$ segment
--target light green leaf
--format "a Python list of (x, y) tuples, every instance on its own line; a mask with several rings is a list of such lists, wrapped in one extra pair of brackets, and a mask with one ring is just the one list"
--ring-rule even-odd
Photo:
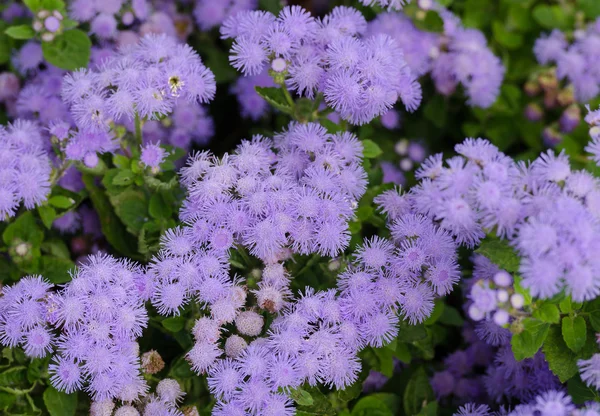
[(368, 159), (376, 158), (376, 157), (380, 156), (383, 152), (380, 147), (376, 143), (369, 139), (362, 139), (361, 142), (363, 146), (363, 156)]
[(586, 322), (582, 316), (573, 317), (569, 317), (562, 318), (562, 332), (563, 338), (566, 344), (572, 351), (577, 353), (584, 346), (587, 336)]
[(47, 229), (51, 228), (53, 223), (57, 216), (56, 211), (54, 208), (47, 205), (41, 205), (37, 207), (38, 214)]
[(30, 25), (19, 25), (17, 26), (12, 26), (5, 30), (5, 33), (12, 38), (22, 40), (27, 40), (32, 38), (36, 35), (33, 29)]
[(313, 405), (314, 401), (311, 394), (307, 391), (301, 388), (291, 389), (290, 396), (298, 405), (303, 406), (309, 406)]
[(504, 240), (500, 240), (499, 238), (491, 236), (487, 236), (480, 244), (479, 248), (475, 252), (483, 255), (489, 259), (493, 263), (510, 273), (517, 272), (520, 264), (520, 259), (514, 249)]
[(176, 317), (170, 317), (163, 320), (162, 323), (163, 327), (170, 331), (175, 333), (180, 331), (184, 328), (185, 322), (186, 321), (184, 317), (178, 316), (174, 316)]
[(121, 186), (125, 186), (129, 185), (133, 182), (135, 174), (129, 169), (124, 169), (122, 170), (121, 170), (113, 177), (112, 182), (115, 185)]
[(526, 318), (522, 321), (523, 327), (522, 332), (513, 335), (511, 342), (512, 350), (516, 360), (520, 361), (524, 359), (533, 357), (542, 346), (548, 334), (550, 324), (541, 321), (536, 319)]
[(58, 36), (51, 42), (42, 42), (42, 49), (44, 57), (49, 63), (62, 69), (68, 70), (72, 71), (87, 66), (89, 62), (91, 51), (91, 42), (86, 33), (78, 29), (69, 30)]
[(65, 196), (59, 195), (55, 195), (57, 196), (53, 196), (48, 200), (49, 204), (57, 208), (66, 209), (70, 208), (76, 201), (71, 198)]
[(532, 314), (534, 318), (538, 319), (543, 322), (551, 323), (555, 323), (555, 324), (559, 323), (560, 319), (560, 313), (557, 306), (553, 304), (545, 303), (538, 308), (534, 310)]

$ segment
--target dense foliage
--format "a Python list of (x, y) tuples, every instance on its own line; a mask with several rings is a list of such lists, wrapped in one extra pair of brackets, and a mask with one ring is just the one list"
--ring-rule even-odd
[(0, 7), (0, 413), (5, 415), (180, 416), (543, 415), (600, 415), (600, 5), (596, 0), (60, 0), (7, 0)]

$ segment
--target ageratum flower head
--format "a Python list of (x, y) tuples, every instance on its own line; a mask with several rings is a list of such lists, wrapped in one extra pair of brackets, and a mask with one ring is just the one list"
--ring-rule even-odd
[(46, 200), (50, 192), (50, 179), (52, 171), (52, 165), (46, 150), (42, 132), (35, 122), (23, 120), (17, 120), (6, 128), (0, 128), (0, 220), (4, 220), (8, 217), (14, 216), (21, 203), (28, 209), (32, 209)]
[(390, 36), (400, 47), (411, 70), (418, 75), (431, 74), (438, 92), (444, 95), (450, 95), (455, 91), (458, 84), (462, 84), (468, 97), (468, 103), (472, 106), (487, 108), (493, 104), (499, 93), (505, 71), (501, 61), (489, 49), (484, 35), (479, 30), (462, 27), (458, 17), (434, 2), (434, 10), (439, 13), (444, 21), (444, 33), (438, 34), (419, 30), (403, 13), (390, 12), (379, 14), (368, 26), (367, 34), (371, 36), (384, 34)]
[(352, 124), (363, 124), (386, 112), (400, 99), (409, 111), (414, 111), (421, 101), (421, 88), (405, 61), (399, 45), (389, 36), (383, 35), (364, 37), (367, 22), (357, 10), (347, 7), (335, 7), (329, 15), (317, 20), (299, 6), (287, 6), (276, 16), (260, 10), (240, 13), (227, 19), (221, 29), (222, 37), (234, 39), (230, 57), (231, 64), (245, 75), (257, 75), (267, 68), (284, 75), (288, 87), (299, 95), (312, 98), (318, 93), (324, 94), (326, 103)]
[(202, 31), (207, 31), (221, 25), (228, 17), (233, 16), (240, 12), (254, 10), (258, 7), (258, 0), (224, 0), (220, 1), (206, 0), (196, 0), (193, 15), (199, 27)]
[(136, 340), (146, 326), (148, 318), (144, 304), (152, 291), (152, 287), (143, 270), (135, 264), (119, 260), (107, 255), (95, 255), (88, 258), (86, 263), (75, 272), (71, 281), (48, 301), (48, 321), (58, 330), (57, 351), (49, 368), (52, 383), (57, 389), (69, 392), (84, 389), (89, 392), (93, 399), (99, 401), (116, 398), (125, 401), (133, 401), (148, 388), (140, 373), (139, 350)]
[(543, 65), (552, 64), (556, 66), (556, 76), (560, 79), (564, 79), (573, 87), (577, 101), (585, 103), (597, 96), (600, 91), (600, 75), (595, 71), (596, 63), (596, 57), (599, 51), (600, 37), (600, 26), (597, 21), (593, 22), (584, 30), (578, 30), (573, 42), (569, 43), (564, 33), (556, 29), (549, 34), (544, 34), (535, 41), (534, 52), (539, 63)]
[[(82, 69), (67, 75), (63, 81), (62, 92), (63, 100), (70, 106), (70, 110), (78, 130), (71, 138), (66, 146), (65, 152), (68, 158), (74, 160), (82, 160), (90, 153), (114, 151), (117, 147), (113, 130), (115, 124), (132, 125), (136, 116), (144, 120), (154, 120), (174, 112), (179, 102), (187, 101), (187, 105), (198, 106), (211, 100), (214, 95), (216, 87), (214, 76), (203, 64), (199, 56), (188, 45), (180, 44), (173, 38), (166, 35), (147, 35), (138, 44), (123, 48), (118, 55), (109, 60), (96, 70)], [(194, 119), (203, 118), (193, 112), (177, 116), (189, 121), (183, 135), (190, 128), (197, 128), (199, 124), (194, 124)]]

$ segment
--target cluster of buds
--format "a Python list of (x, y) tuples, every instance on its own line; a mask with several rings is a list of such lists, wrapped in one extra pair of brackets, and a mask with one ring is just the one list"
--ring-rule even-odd
[(513, 278), (508, 272), (501, 270), (495, 274), (492, 281), (482, 279), (476, 282), (471, 288), (469, 297), (472, 302), (468, 309), (468, 314), (471, 319), (475, 321), (480, 321), (484, 319), (490, 319), (500, 326), (504, 326), (508, 324), (512, 315), (523, 308), (525, 300), (523, 295), (515, 292), (513, 285)]
[(561, 142), (564, 134), (570, 133), (578, 126), (582, 119), (581, 108), (575, 101), (574, 89), (572, 85), (567, 85), (563, 89), (557, 77), (555, 69), (549, 69), (533, 75), (531, 79), (524, 84), (524, 91), (528, 96), (533, 98), (542, 95), (541, 100), (531, 102), (525, 107), (524, 114), (525, 118), (532, 122), (542, 121), (549, 111), (554, 111), (558, 110), (560, 114), (558, 121), (552, 120), (552, 122), (543, 129), (542, 136), (545, 144), (551, 147), (555, 146)]
[(58, 10), (51, 11), (45, 10), (41, 10), (36, 13), (33, 23), (33, 28), (35, 32), (41, 35), (42, 42), (52, 42), (58, 34), (60, 34), (63, 29), (63, 16)]

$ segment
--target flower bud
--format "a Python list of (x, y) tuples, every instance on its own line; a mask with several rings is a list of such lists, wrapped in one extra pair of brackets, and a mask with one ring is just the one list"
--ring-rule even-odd
[(523, 307), (524, 303), (524, 297), (520, 294), (516, 293), (512, 295), (510, 299), (511, 304), (514, 308), (519, 309)]
[(148, 374), (155, 374), (159, 372), (164, 368), (165, 364), (162, 358), (158, 352), (154, 350), (150, 350), (141, 356), (141, 365), (144, 372)]
[(235, 358), (239, 356), (248, 346), (247, 342), (241, 337), (237, 335), (232, 335), (225, 341), (225, 352), (228, 357)]

